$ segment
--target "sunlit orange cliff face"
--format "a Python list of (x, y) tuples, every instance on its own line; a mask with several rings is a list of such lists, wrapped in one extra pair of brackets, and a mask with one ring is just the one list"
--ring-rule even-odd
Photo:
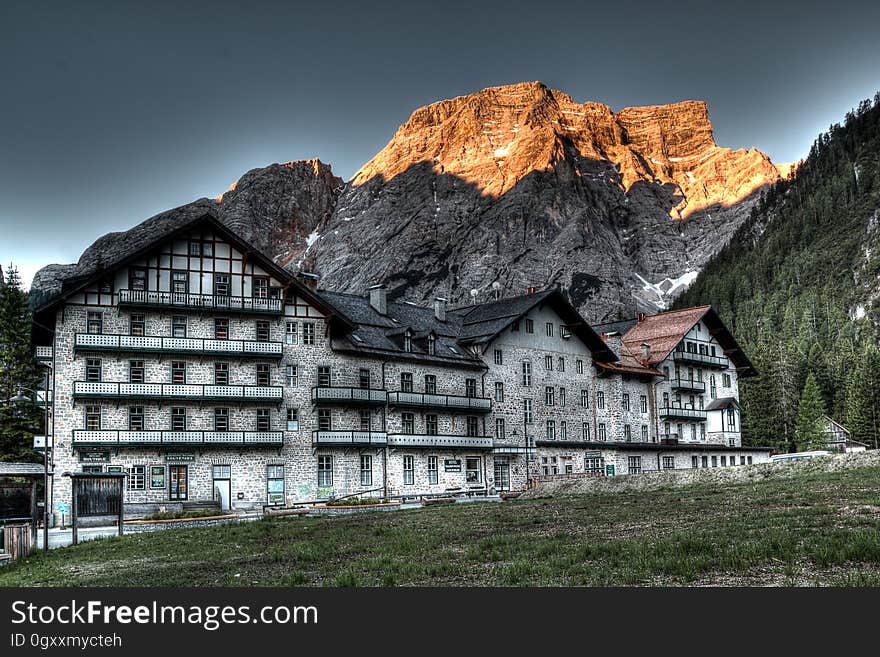
[(351, 183), (358, 186), (378, 176), (388, 181), (418, 163), (429, 162), (435, 172), (455, 175), (477, 186), (483, 194), (500, 197), (532, 171), (552, 171), (565, 159), (578, 176), (607, 179), (628, 191), (637, 182), (674, 186), (677, 203), (669, 210), (672, 218), (682, 218), (713, 205), (731, 206), (764, 185), (777, 181), (788, 168), (775, 166), (767, 155), (753, 148), (733, 150), (716, 146), (706, 104), (700, 101), (686, 101), (668, 105), (626, 108), (615, 114), (607, 105), (593, 102), (577, 103), (568, 95), (548, 88), (537, 81), (485, 89), (477, 93), (439, 102), (416, 110), (383, 150), (356, 173)]

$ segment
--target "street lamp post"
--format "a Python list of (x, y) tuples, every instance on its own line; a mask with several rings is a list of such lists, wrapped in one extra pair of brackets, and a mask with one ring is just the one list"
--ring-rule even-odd
[[(44, 456), (43, 462), (44, 468), (44, 474), (43, 543), (44, 550), (48, 550), (49, 486), (49, 397), (48, 371), (47, 378), (45, 405), (44, 442), (43, 448)], [(19, 386), (17, 395), (8, 400), (15, 403), (31, 402), (30, 398), (23, 393), (30, 392), (36, 396), (32, 402), (36, 404), (39, 396), (39, 392), (30, 388)]]

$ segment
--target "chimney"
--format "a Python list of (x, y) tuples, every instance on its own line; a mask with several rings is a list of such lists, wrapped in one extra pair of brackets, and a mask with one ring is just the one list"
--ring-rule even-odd
[(637, 319), (637, 323), (641, 323), (645, 321), (646, 317), (646, 314), (644, 313), (639, 313)]
[(441, 297), (437, 297), (434, 301), (434, 314), (436, 319), (441, 322), (446, 322), (446, 304), (447, 300)]
[(641, 354), (643, 363), (647, 363), (649, 361), (651, 353), (651, 348), (650, 344), (646, 343), (641, 343)]
[(316, 290), (318, 286), (319, 278), (320, 278), (318, 274), (312, 272), (300, 271), (297, 277), (305, 286), (311, 290)]
[(368, 289), (370, 305), (375, 311), (382, 315), (387, 315), (387, 291), (384, 284), (378, 284), (370, 287)]
[(536, 292), (536, 287), (532, 286), (530, 286), (526, 288), (526, 294), (529, 295), (534, 295)]

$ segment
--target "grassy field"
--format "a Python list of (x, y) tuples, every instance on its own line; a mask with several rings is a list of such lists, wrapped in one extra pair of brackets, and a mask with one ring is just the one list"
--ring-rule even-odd
[(603, 492), (510, 501), (498, 504), (465, 504), (324, 518), (279, 518), (198, 529), (179, 529), (103, 539), (42, 554), (0, 570), (0, 586), (59, 585), (184, 586), (251, 585), (513, 585), (880, 585), (880, 467), (875, 466), (739, 484), (698, 484), (650, 491)]

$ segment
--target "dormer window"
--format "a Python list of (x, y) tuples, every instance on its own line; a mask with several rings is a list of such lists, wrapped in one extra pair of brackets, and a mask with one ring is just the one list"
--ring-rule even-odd
[(412, 335), (408, 330), (404, 335), (403, 344), (404, 351), (408, 353), (412, 351)]
[(436, 339), (433, 334), (429, 334), (427, 338), (427, 353), (430, 355), (435, 355), (436, 351)]

